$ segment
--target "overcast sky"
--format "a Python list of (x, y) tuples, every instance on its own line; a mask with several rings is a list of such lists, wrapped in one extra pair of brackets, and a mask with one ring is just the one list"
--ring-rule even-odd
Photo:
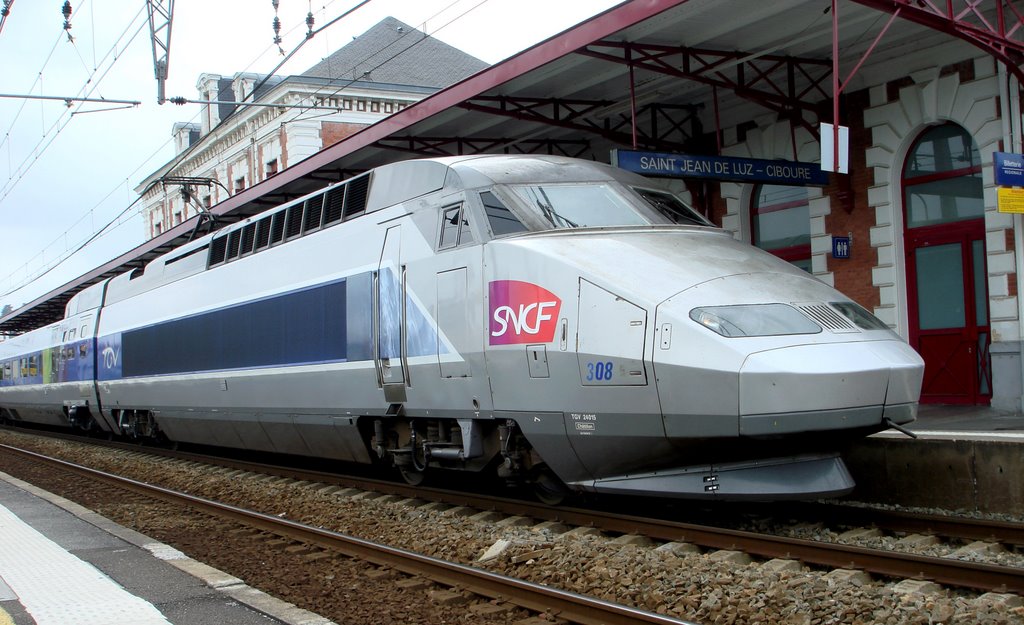
[[(145, 0), (72, 0), (71, 30), (65, 32), (60, 0), (16, 0), (0, 32), (0, 96), (42, 95), (140, 101), (140, 105), (108, 111), (118, 105), (0, 97), (0, 304), (22, 305), (143, 242), (144, 228), (138, 213), (141, 202), (128, 210), (113, 229), (61, 264), (57, 264), (133, 203), (138, 182), (174, 156), (170, 130), (175, 122), (198, 121), (198, 105), (158, 105)], [(277, 74), (299, 74), (389, 15), (492, 64), (619, 3), (615, 0), (374, 0), (310, 40)], [(268, 73), (282, 58), (272, 39), (273, 5), (271, 0), (177, 0), (170, 42), (169, 73), (165, 95), (197, 99), (196, 82), (202, 72), (230, 76), (241, 71)], [(305, 39), (307, 13), (312, 10), (317, 28), (357, 5), (359, 0), (279, 0), (282, 47), (288, 53)]]

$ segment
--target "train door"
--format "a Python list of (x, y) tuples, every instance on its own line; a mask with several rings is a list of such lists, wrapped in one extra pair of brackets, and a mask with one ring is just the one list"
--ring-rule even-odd
[(406, 388), (409, 383), (405, 330), (406, 324), (406, 280), (405, 269), (401, 262), (401, 225), (387, 228), (375, 280), (374, 300), (375, 316), (375, 343), (374, 356), (379, 387), (384, 391), (385, 400), (391, 404), (404, 403), (406, 399)]

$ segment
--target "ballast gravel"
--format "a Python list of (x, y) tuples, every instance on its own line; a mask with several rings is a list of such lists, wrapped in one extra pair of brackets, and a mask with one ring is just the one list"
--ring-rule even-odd
[[(873, 579), (861, 572), (813, 569), (791, 561), (763, 561), (733, 552), (707, 551), (680, 544), (659, 545), (646, 540), (604, 536), (593, 529), (495, 519), (490, 514), (386, 496), (330, 492), (321, 485), (226, 473), (199, 466), (153, 458), (137, 453), (95, 448), (68, 442), (41, 439), (18, 432), (0, 431), (0, 441), (151, 483), (456, 562), (470, 564), (529, 581), (544, 584), (702, 624), (820, 625), (833, 624), (931, 625), (953, 623), (991, 625), (1024, 624), (1024, 600), (1017, 595), (977, 594), (913, 580)], [(317, 592), (331, 595), (330, 602), (301, 589), (281, 598), (340, 622), (439, 622), (437, 617), (390, 606), (374, 615), (373, 602), (384, 593), (396, 594), (397, 579), (372, 579), (363, 574), (337, 585), (316, 579)], [(189, 532), (173, 530), (174, 520), (144, 512), (148, 507), (130, 503), (106, 503), (98, 513), (169, 543), (201, 561), (206, 554), (190, 552)], [(519, 609), (486, 614), (455, 611), (443, 618), (448, 622), (517, 623), (529, 616)], [(224, 561), (210, 563), (280, 597), (281, 584), (267, 583), (259, 565), (232, 571)], [(311, 561), (306, 575), (334, 575), (324, 572)], [(814, 529), (803, 528), (807, 538), (814, 538)], [(325, 608), (342, 611), (338, 614), (324, 613)], [(74, 493), (58, 493), (76, 501)]]

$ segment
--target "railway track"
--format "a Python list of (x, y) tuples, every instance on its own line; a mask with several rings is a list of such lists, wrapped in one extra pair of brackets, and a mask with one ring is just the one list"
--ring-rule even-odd
[[(614, 534), (638, 534), (662, 541), (691, 543), (707, 549), (742, 551), (761, 558), (795, 560), (807, 564), (830, 568), (862, 570), (878, 576), (929, 580), (949, 586), (987, 592), (1024, 594), (1024, 569), (990, 564), (768, 535), (745, 531), (572, 508), (553, 508), (543, 505), (467, 493), (418, 488), (376, 480), (342, 478), (338, 475), (214, 458), (195, 454), (157, 450), (159, 454), (197, 462), (213, 463), (239, 470), (268, 473), (293, 479), (329, 483), (387, 494), (445, 502), (450, 505), (467, 506), (482, 510), (496, 510), (506, 515), (561, 522), (569, 525), (592, 526)], [(825, 509), (834, 514), (857, 510), (857, 522), (869, 521), (902, 531), (929, 531), (958, 538), (992, 540), (1011, 545), (1020, 545), (1021, 526), (1002, 522), (991, 524), (977, 520), (953, 520), (943, 517), (887, 512), (881, 517), (866, 516), (869, 511), (841, 507)]]
[(46, 464), (57, 469), (94, 479), (141, 495), (227, 519), (255, 529), (308, 545), (312, 545), (380, 566), (427, 579), (442, 585), (464, 589), (481, 596), (505, 601), (538, 613), (552, 613), (566, 621), (583, 625), (648, 623), (659, 625), (686, 625), (687, 622), (638, 609), (508, 577), (477, 568), (438, 559), (255, 511), (191, 495), (6, 445), (0, 445), (0, 450)]
[[(149, 454), (240, 470), (381, 493), (501, 512), (511, 516), (523, 516), (575, 525), (600, 526), (610, 532), (638, 533), (630, 529), (642, 530), (641, 522), (647, 521), (654, 530), (646, 535), (665, 540), (674, 540), (680, 528), (702, 528), (709, 524), (683, 524), (637, 516), (628, 516), (588, 509), (548, 505), (510, 498), (424, 486), (412, 486), (401, 483), (372, 478), (364, 478), (274, 464), (260, 463), (214, 455), (146, 446), (145, 452)], [(1024, 524), (1011, 522), (837, 504), (802, 502), (788, 502), (769, 510), (769, 514), (839, 525), (876, 527), (893, 533), (918, 533), (953, 539), (986, 541), (1024, 548)], [(46, 435), (88, 444), (108, 446), (134, 452), (140, 451), (139, 445), (110, 441), (99, 441), (90, 438), (57, 433)], [(602, 519), (609, 519), (609, 524), (598, 523)], [(663, 531), (657, 528), (662, 526), (669, 528)]]

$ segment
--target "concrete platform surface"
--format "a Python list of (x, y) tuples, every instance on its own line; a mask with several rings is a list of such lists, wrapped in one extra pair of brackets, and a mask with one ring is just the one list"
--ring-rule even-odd
[(988, 406), (924, 405), (920, 405), (918, 413), (918, 417), (916, 421), (908, 425), (908, 429), (917, 433), (933, 434), (937, 432), (965, 432), (1006, 433), (1024, 435), (1024, 414), (1017, 412), (1010, 412), (994, 409)]
[(126, 528), (71, 502), (0, 472), (0, 625), (332, 625), (328, 620), (257, 591), (236, 578), (195, 561), (172, 548)]

